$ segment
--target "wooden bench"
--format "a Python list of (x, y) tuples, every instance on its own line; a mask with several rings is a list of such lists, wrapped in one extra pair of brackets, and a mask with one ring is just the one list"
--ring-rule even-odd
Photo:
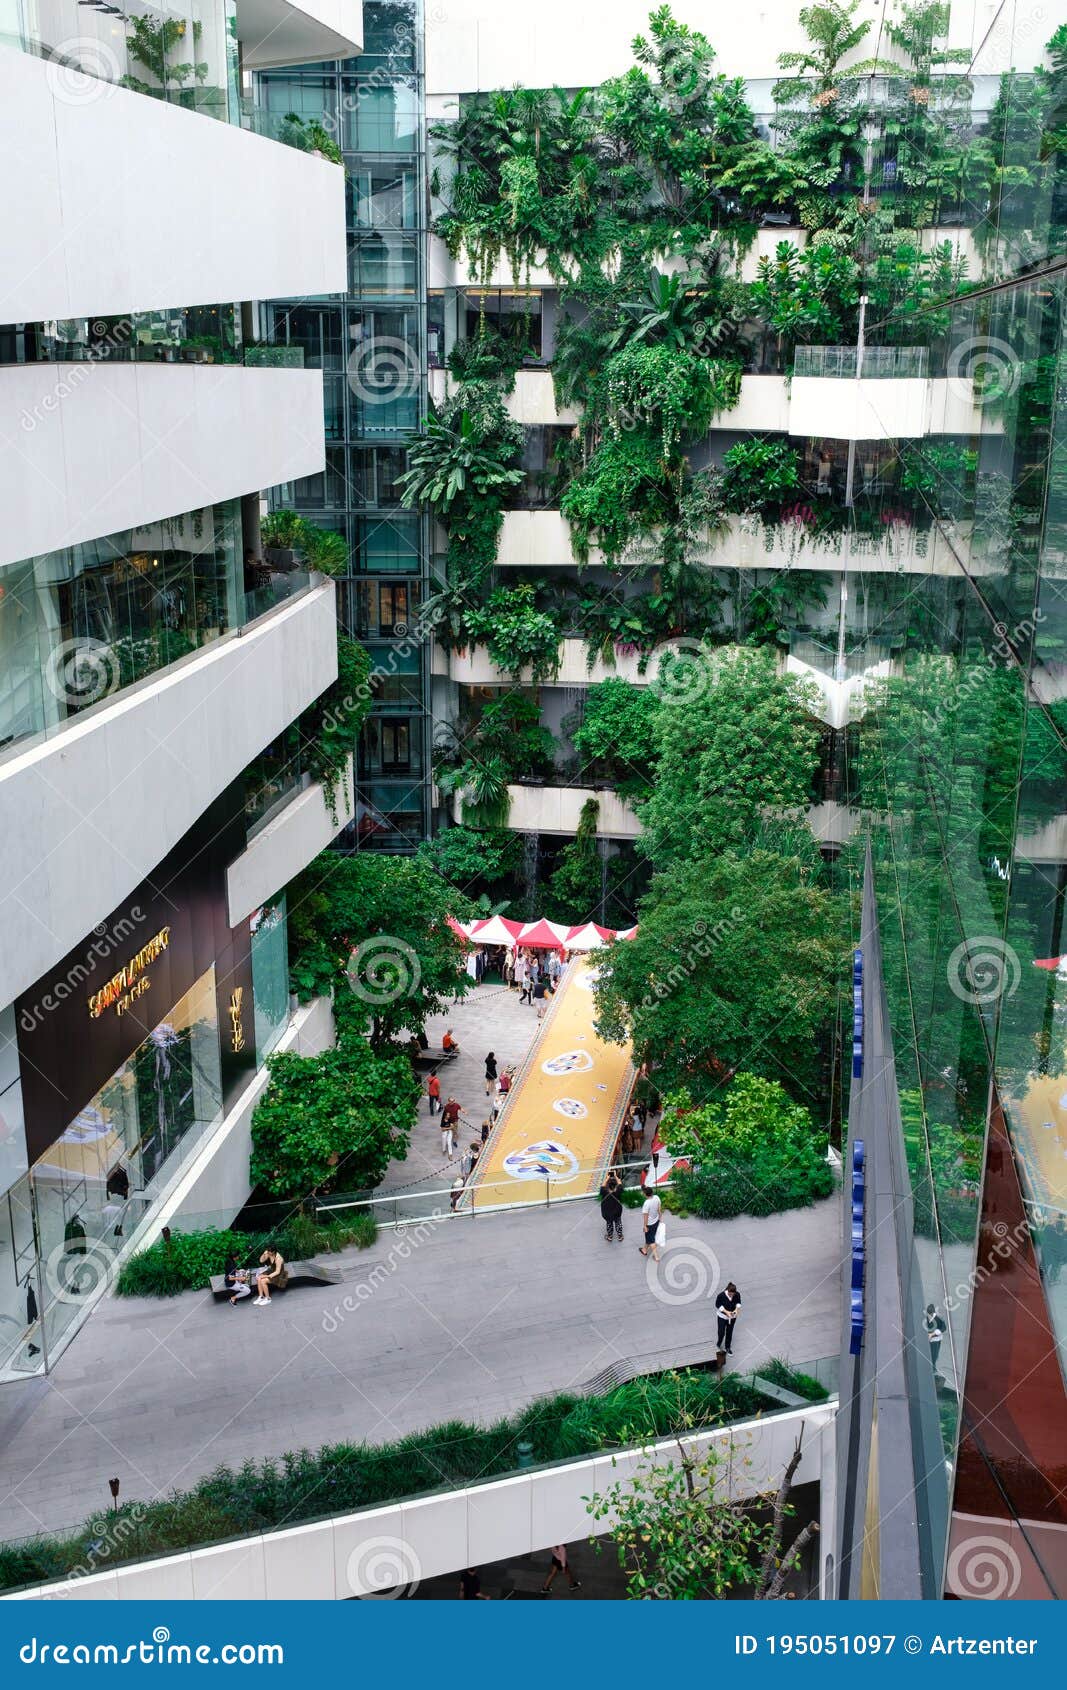
[(412, 1061), (416, 1068), (427, 1068), (434, 1070), (456, 1059), (458, 1055), (458, 1050), (443, 1051), (439, 1050), (416, 1051), (412, 1052)]
[[(343, 1284), (343, 1278), (340, 1268), (328, 1266), (315, 1260), (286, 1262), (288, 1278), (285, 1288), (271, 1287), (271, 1294), (277, 1294), (278, 1290), (291, 1288), (296, 1284)], [(233, 1288), (227, 1285), (224, 1275), (215, 1275), (210, 1278), (210, 1288), (215, 1298), (233, 1296)], [(253, 1293), (255, 1289), (256, 1268), (251, 1268), (249, 1286)]]

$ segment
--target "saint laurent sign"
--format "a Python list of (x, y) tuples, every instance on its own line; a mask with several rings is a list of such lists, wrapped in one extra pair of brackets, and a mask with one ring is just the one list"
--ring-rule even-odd
[(91, 1017), (97, 1020), (109, 1007), (114, 1007), (117, 1015), (121, 1016), (150, 988), (151, 982), (144, 971), (164, 953), (169, 945), (170, 929), (169, 925), (160, 929), (100, 990), (88, 998), (88, 1009)]
[(242, 1023), (243, 988), (237, 986), (231, 996), (229, 1006), (229, 1014), (231, 1025), (231, 1049), (234, 1054), (241, 1052), (245, 1044), (245, 1038)]

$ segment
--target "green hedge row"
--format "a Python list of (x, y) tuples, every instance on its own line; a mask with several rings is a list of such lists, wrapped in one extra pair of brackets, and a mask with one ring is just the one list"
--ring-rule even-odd
[[(484, 1429), (455, 1420), (381, 1446), (343, 1444), (292, 1453), (260, 1463), (250, 1461), (238, 1470), (220, 1467), (187, 1492), (146, 1504), (134, 1502), (87, 1522), (81, 1531), (66, 1537), (43, 1536), (23, 1544), (0, 1547), (0, 1589), (9, 1590), (251, 1533), (268, 1531), (505, 1474), (517, 1468), (519, 1444), (529, 1444), (534, 1463), (544, 1463), (726, 1423), (780, 1407), (761, 1393), (749, 1377), (688, 1370), (636, 1380), (595, 1399), (563, 1394), (536, 1402), (520, 1413)], [(815, 1401), (827, 1395), (817, 1383), (776, 1362), (774, 1380)]]
[(268, 1241), (278, 1248), (286, 1260), (303, 1260), (353, 1247), (362, 1249), (371, 1246), (377, 1238), (377, 1223), (370, 1213), (355, 1213), (349, 1222), (321, 1224), (307, 1215), (296, 1215), (279, 1228), (259, 1234), (211, 1229), (181, 1233), (173, 1230), (169, 1241), (160, 1240), (132, 1255), (122, 1267), (115, 1285), (116, 1295), (169, 1297), (183, 1291), (207, 1289), (210, 1278), (223, 1272), (229, 1254), (235, 1255), (239, 1266), (253, 1267)]

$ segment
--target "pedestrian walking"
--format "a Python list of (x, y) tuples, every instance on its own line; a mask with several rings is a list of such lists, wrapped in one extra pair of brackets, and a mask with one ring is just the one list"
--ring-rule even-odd
[(431, 1118), (441, 1111), (441, 1085), (439, 1077), (436, 1072), (432, 1072), (427, 1079), (427, 1092), (429, 1103), (429, 1111)]
[(457, 1174), (452, 1185), (450, 1197), (450, 1204), (452, 1212), (456, 1211), (462, 1195), (464, 1187), (464, 1181), (461, 1175)]
[(613, 1172), (602, 1185), (599, 1192), (602, 1217), (605, 1223), (605, 1238), (609, 1243), (616, 1237), (620, 1243), (623, 1239), (622, 1219), (623, 1215), (623, 1207), (620, 1197), (620, 1185)]
[(926, 1308), (924, 1317), (925, 1327), (930, 1347), (930, 1354), (935, 1382), (941, 1382), (938, 1366), (939, 1355), (946, 1324), (943, 1318), (937, 1313), (935, 1305), (929, 1304)]
[(470, 1600), (487, 1600), (491, 1599), (481, 1590), (481, 1580), (477, 1569), (468, 1568), (460, 1573), (459, 1599)]
[(455, 1134), (460, 1112), (461, 1106), (454, 1098), (450, 1096), (443, 1110), (441, 1119), (442, 1151), (452, 1160), (455, 1155)]
[(732, 1280), (715, 1299), (715, 1305), (717, 1312), (717, 1351), (727, 1354), (732, 1353), (732, 1341), (736, 1320), (741, 1304), (741, 1294)]
[(547, 1595), (557, 1575), (562, 1572), (566, 1576), (570, 1590), (581, 1588), (580, 1582), (574, 1576), (569, 1563), (567, 1548), (566, 1544), (556, 1544), (551, 1551), (551, 1565), (540, 1594)]
[(645, 1243), (639, 1247), (641, 1255), (647, 1256), (651, 1252), (654, 1261), (659, 1262), (659, 1256), (656, 1241), (662, 1213), (662, 1203), (658, 1193), (653, 1189), (646, 1197), (642, 1210)]
[(493, 1096), (498, 1074), (495, 1052), (490, 1051), (485, 1060), (485, 1080), (487, 1097)]
[(520, 992), (520, 1003), (528, 1000), (529, 974), (529, 965), (525, 956), (519, 955), (515, 965), (515, 980)]

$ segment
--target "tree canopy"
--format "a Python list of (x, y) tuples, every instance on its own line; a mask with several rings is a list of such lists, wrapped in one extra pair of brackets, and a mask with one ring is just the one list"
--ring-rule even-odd
[(828, 1024), (844, 949), (837, 902), (807, 862), (757, 848), (743, 855), (733, 850), (673, 864), (667, 873), (657, 874), (641, 907), (636, 938), (612, 945), (603, 955), (596, 992), (598, 1029), (615, 1042), (631, 1036), (637, 1059), (650, 1061), (660, 1090), (688, 1089), (696, 1103), (705, 1102), (740, 1069), (779, 1081), (796, 1097), (810, 1100), (818, 1088), (819, 1038)]
[(753, 840), (767, 811), (808, 806), (818, 759), (820, 728), (811, 713), (810, 689), (793, 676), (778, 674), (774, 654), (764, 650), (709, 650), (664, 660), (659, 683), (663, 704), (656, 718), (658, 762), (655, 788), (638, 810), (644, 831), (640, 846), (659, 869), (674, 861), (705, 857)]

